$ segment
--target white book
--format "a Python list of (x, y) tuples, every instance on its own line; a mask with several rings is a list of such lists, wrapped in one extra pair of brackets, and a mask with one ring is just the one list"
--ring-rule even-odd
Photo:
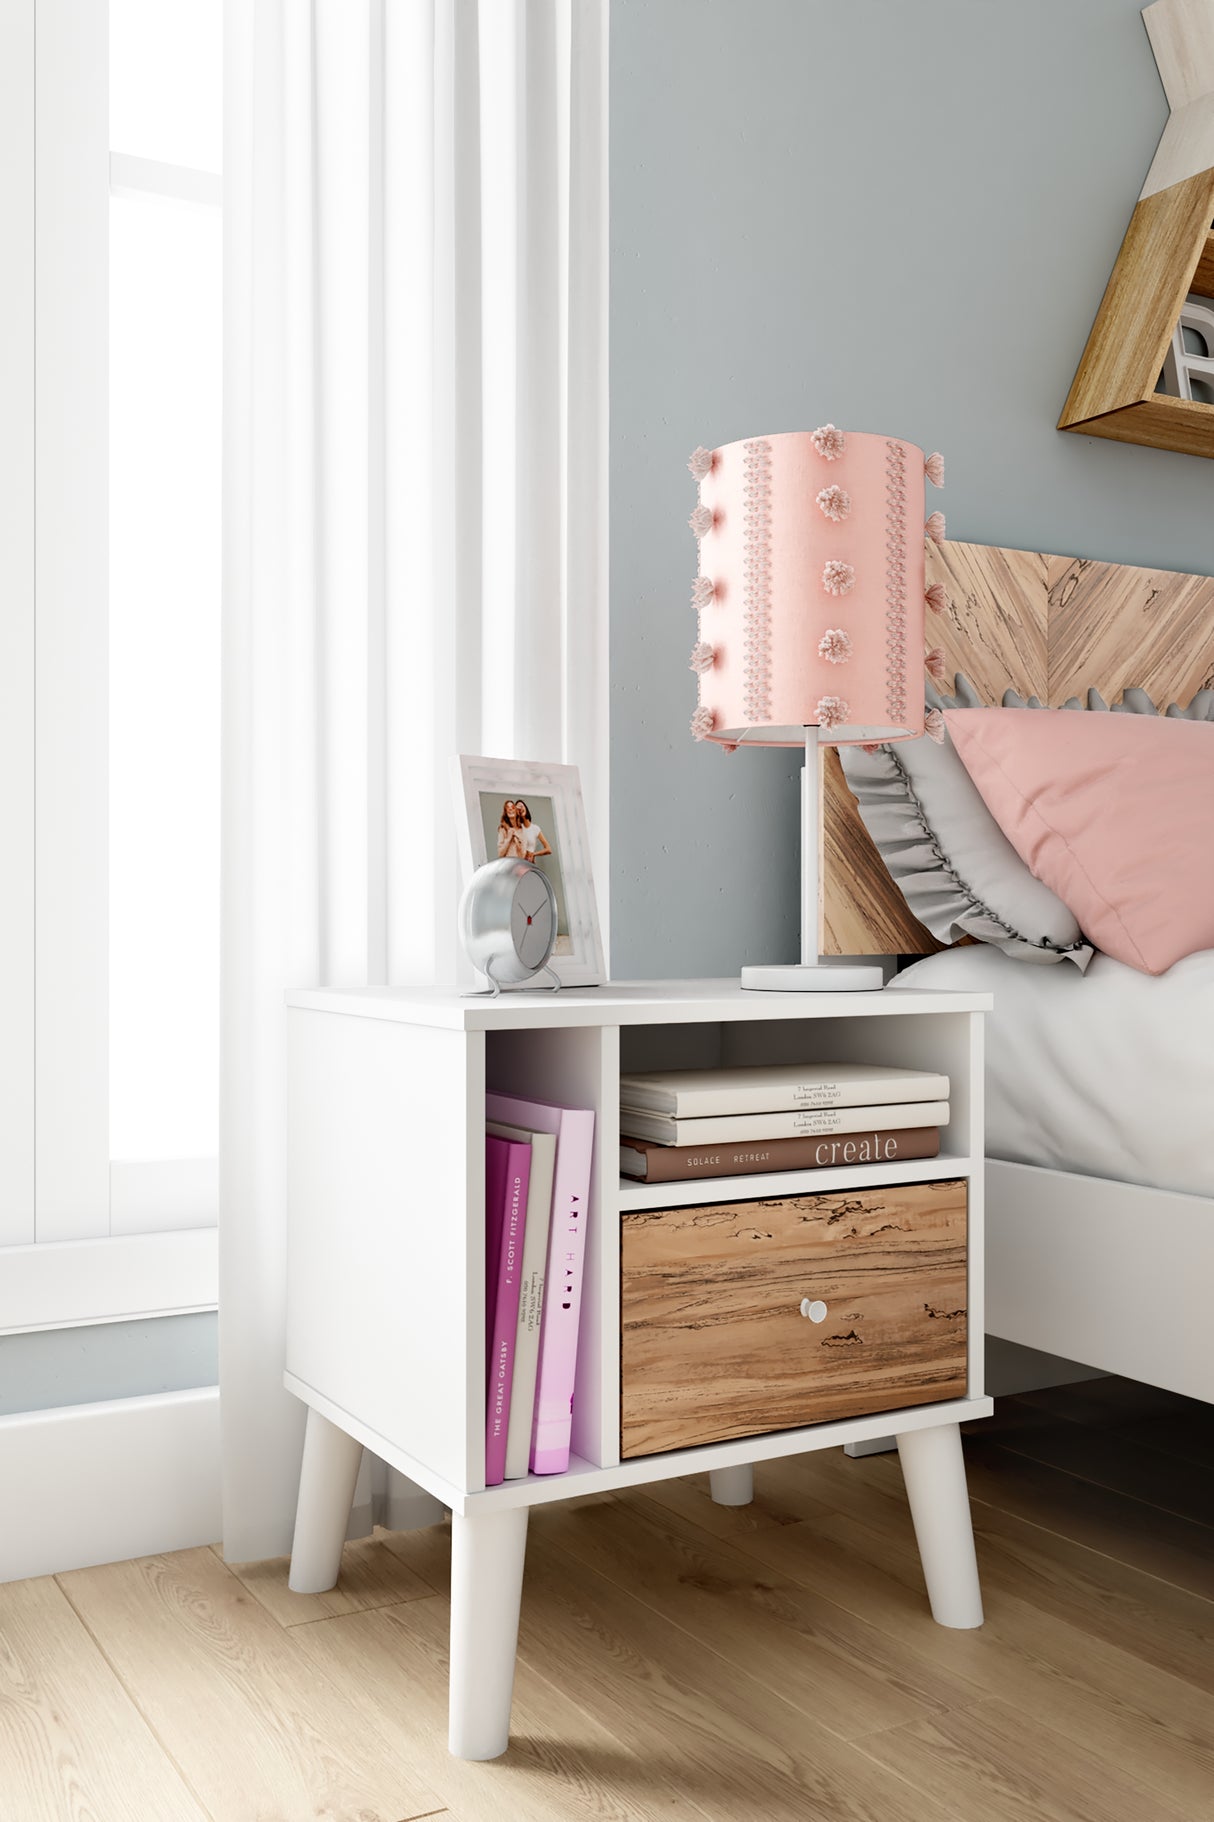
[(541, 1328), (541, 1323), (556, 1151), (556, 1135), (490, 1121), (485, 1124), (488, 1134), (531, 1145), (531, 1166), (522, 1255), (519, 1307), (504, 1472), (506, 1480), (525, 1477), (529, 1467)]
[(662, 1145), (695, 1146), (877, 1130), (893, 1130), (946, 1125), (949, 1119), (948, 1101), (916, 1102), (863, 1107), (811, 1108), (709, 1118), (685, 1118), (620, 1107), (620, 1135)]
[[(672, 1115), (682, 1119), (798, 1110), (803, 1108), (874, 1107), (902, 1102), (946, 1100), (950, 1092), (947, 1075), (902, 1067), (840, 1062), (809, 1062), (800, 1064), (631, 1073), (620, 1076), (620, 1101), (632, 1109)], [(889, 1126), (883, 1119), (875, 1124)]]

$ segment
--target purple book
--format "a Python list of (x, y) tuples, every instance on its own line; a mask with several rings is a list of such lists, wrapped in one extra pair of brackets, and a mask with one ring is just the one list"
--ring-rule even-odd
[(521, 1270), (531, 1161), (531, 1145), (486, 1135), (486, 1240), (487, 1378), (485, 1485), (490, 1486), (503, 1483), (522, 1274)]

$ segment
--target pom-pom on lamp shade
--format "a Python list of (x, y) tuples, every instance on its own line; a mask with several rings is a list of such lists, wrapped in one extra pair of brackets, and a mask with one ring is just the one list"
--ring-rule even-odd
[(700, 493), (689, 523), (699, 547), (699, 572), (691, 594), (699, 625), (690, 664), (698, 679), (698, 703), (690, 723), (693, 736), (733, 751), (745, 746), (803, 746), (801, 964), (743, 968), (742, 986), (770, 990), (861, 990), (882, 986), (880, 967), (822, 963), (817, 949), (820, 908), (820, 745), (888, 743), (924, 733), (923, 650), (925, 537), (943, 538), (943, 515), (924, 520), (925, 477), (941, 485), (943, 461), (900, 439), (827, 427), (758, 437), (695, 452), (688, 463)]

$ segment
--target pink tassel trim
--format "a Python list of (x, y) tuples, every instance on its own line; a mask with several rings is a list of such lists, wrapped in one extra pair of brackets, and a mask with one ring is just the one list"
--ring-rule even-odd
[(822, 583), (825, 590), (833, 596), (845, 595), (851, 591), (855, 582), (855, 571), (853, 566), (845, 562), (833, 559), (827, 561), (823, 570)]
[(949, 607), (948, 597), (944, 587), (939, 581), (929, 585), (925, 591), (925, 604), (933, 613), (944, 613)]
[(698, 539), (702, 539), (713, 528), (714, 518), (712, 511), (706, 506), (696, 506), (689, 518), (688, 523), (690, 528)]
[(721, 752), (728, 754), (735, 754), (739, 746), (735, 743), (719, 743)]
[(946, 654), (942, 648), (934, 648), (927, 653), (925, 660), (925, 668), (930, 676), (937, 681), (944, 681), (946, 674)]
[(711, 644), (701, 641), (694, 647), (690, 656), (689, 667), (695, 674), (702, 675), (711, 669), (715, 662), (715, 650)]
[(716, 457), (715, 452), (699, 446), (692, 453), (688, 460), (688, 469), (694, 479), (698, 482), (707, 477), (712, 471), (715, 465)]
[(943, 745), (945, 736), (945, 723), (942, 713), (938, 710), (932, 709), (925, 714), (924, 727), (925, 735), (937, 745)]
[(943, 487), (945, 468), (943, 456), (938, 452), (934, 452), (925, 458), (924, 469), (926, 479), (938, 488)]
[(870, 755), (877, 753), (880, 749), (880, 743), (863, 743), (861, 749), (864, 753)]
[(699, 707), (693, 714), (690, 721), (690, 730), (694, 740), (704, 740), (712, 732), (715, 726), (715, 715), (713, 710), (707, 707)]
[(850, 712), (848, 702), (844, 699), (831, 695), (824, 695), (816, 705), (817, 726), (828, 729), (840, 725), (847, 720)]
[(715, 583), (711, 578), (704, 576), (699, 576), (694, 579), (692, 587), (692, 605), (694, 609), (701, 610), (709, 606), (715, 598)]
[(932, 512), (926, 521), (924, 529), (926, 537), (939, 545), (944, 542), (946, 534), (944, 514), (938, 510)]
[(818, 645), (819, 656), (832, 663), (839, 664), (847, 662), (852, 653), (852, 642), (848, 634), (843, 629), (827, 629)]
[(811, 433), (811, 441), (818, 454), (828, 461), (836, 460), (844, 454), (845, 446), (844, 433), (832, 424), (827, 424)]

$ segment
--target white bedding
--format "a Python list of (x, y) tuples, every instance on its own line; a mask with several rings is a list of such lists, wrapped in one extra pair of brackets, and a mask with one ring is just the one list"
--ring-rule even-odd
[(1214, 1196), (1214, 950), (1191, 955), (1159, 977), (1146, 976), (1098, 952), (1085, 973), (1064, 965), (1031, 965), (984, 944), (951, 950), (916, 962), (897, 977), (888, 990), (923, 988), (991, 990), (996, 1000), (987, 1024), (986, 1150), (988, 1156), (1204, 1196)]

